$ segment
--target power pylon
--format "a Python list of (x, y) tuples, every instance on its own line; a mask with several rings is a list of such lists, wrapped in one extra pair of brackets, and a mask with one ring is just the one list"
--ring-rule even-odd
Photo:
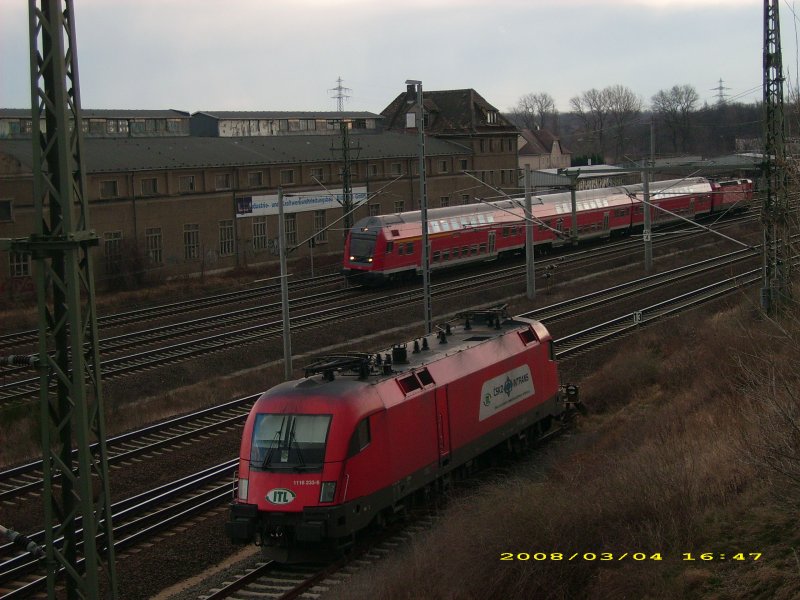
[(340, 76), (337, 80), (337, 86), (327, 91), (336, 93), (330, 97), (337, 100), (337, 111), (342, 113), (345, 100), (351, 97), (345, 93), (353, 91), (352, 90), (343, 86), (342, 85), (343, 81)]
[(33, 189), (37, 224), (35, 233), (26, 241), (19, 241), (11, 247), (31, 253), (34, 259), (39, 319), (39, 356), (44, 484), (44, 505), (49, 598), (54, 598), (59, 570), (65, 574), (68, 599), (117, 598), (107, 458), (100, 375), (100, 361), (95, 308), (91, 248), (99, 243), (96, 233), (89, 229), (85, 174), (82, 151), (82, 130), (73, 0), (65, 0), (65, 11), (60, 0), (29, 0), (30, 49), (33, 141)]
[(763, 283), (761, 293), (761, 306), (767, 312), (774, 312), (779, 304), (789, 298), (791, 282), (790, 224), (787, 185), (787, 168), (785, 144), (785, 131), (782, 60), (778, 0), (764, 0), (763, 94), (764, 115), (764, 147), (763, 168), (765, 182), (762, 209), (763, 241)]

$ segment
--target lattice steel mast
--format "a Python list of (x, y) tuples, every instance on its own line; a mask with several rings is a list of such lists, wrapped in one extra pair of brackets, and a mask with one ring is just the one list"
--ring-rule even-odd
[[(85, 174), (82, 152), (82, 132), (73, 0), (66, 0), (66, 9), (62, 11), (61, 0), (29, 0), (33, 152), (33, 190), (37, 222), (36, 233), (16, 247), (33, 254), (39, 312), (39, 353), (44, 469), (45, 523), (49, 597), (54, 598), (57, 570), (64, 569), (68, 598), (117, 598), (104, 419), (103, 415), (91, 250), (99, 242), (95, 232), (89, 229)], [(56, 547), (56, 540), (63, 535), (63, 544)]]
[(762, 210), (763, 236), (763, 282), (761, 296), (762, 309), (772, 313), (779, 303), (788, 298), (790, 293), (790, 229), (786, 169), (785, 132), (782, 61), (778, 0), (764, 0), (763, 96), (765, 116), (764, 143), (764, 173), (765, 185)]

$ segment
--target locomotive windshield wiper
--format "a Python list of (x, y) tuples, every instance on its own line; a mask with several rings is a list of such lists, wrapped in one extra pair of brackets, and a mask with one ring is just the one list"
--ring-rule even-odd
[(279, 446), (282, 437), (283, 429), (286, 419), (285, 415), (282, 420), (281, 424), (278, 430), (272, 440), (265, 458), (261, 466), (262, 469), (265, 469), (269, 466), (273, 452)]
[(296, 441), (294, 432), (297, 420), (294, 419), (291, 426), (289, 433), (289, 442), (288, 446), (290, 450), (294, 446), (296, 450), (299, 464), (293, 467), (300, 470), (305, 468), (305, 462), (302, 455), (299, 445)]

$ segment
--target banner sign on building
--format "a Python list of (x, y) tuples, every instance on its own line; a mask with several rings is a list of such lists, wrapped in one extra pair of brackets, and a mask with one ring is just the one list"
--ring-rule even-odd
[[(293, 213), (338, 208), (342, 206), (344, 196), (342, 188), (328, 193), (284, 194), (284, 213)], [(236, 210), (237, 218), (278, 214), (278, 194), (268, 195), (236, 197)], [(367, 187), (357, 187), (352, 189), (352, 202), (354, 208), (367, 201)]]

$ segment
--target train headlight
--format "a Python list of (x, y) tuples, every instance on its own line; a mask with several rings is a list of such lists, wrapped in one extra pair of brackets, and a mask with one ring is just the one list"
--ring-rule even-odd
[(238, 499), (241, 501), (247, 501), (248, 493), (249, 483), (248, 479), (244, 479), (240, 478), (238, 481)]
[(349, 259), (351, 261), (355, 261), (355, 256), (350, 256)]
[(327, 481), (322, 483), (321, 488), (320, 499), (320, 503), (329, 503), (334, 501), (336, 486), (336, 481)]
[(373, 262), (373, 258), (371, 257), (370, 257), (367, 259), (368, 263), (372, 263)]

